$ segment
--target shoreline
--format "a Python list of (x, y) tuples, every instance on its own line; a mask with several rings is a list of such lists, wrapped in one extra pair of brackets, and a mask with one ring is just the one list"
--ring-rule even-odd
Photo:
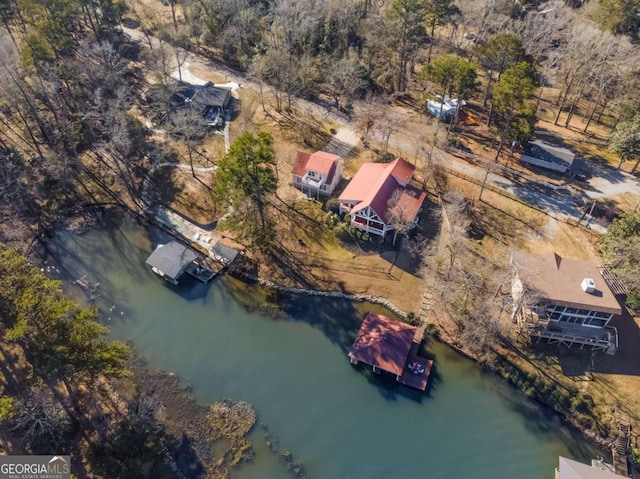
[[(383, 306), (402, 319), (407, 320), (411, 314), (399, 309), (388, 300), (380, 296), (343, 293), (339, 291), (324, 291), (290, 287), (275, 283), (266, 279), (243, 273), (242, 276), (254, 284), (273, 289), (284, 294), (297, 295), (317, 296), (341, 299), (357, 302), (368, 302)], [(528, 398), (552, 410), (561, 417), (563, 421), (581, 433), (586, 439), (594, 442), (603, 448), (610, 449), (614, 446), (615, 439), (607, 439), (582, 426), (571, 416), (560, 410), (554, 404), (542, 401), (537, 398)], [(494, 367), (461, 348), (443, 338), (440, 334), (435, 335), (429, 334), (432, 338), (448, 347), (458, 354), (472, 361), (482, 368), (487, 370), (514, 388), (524, 393), (513, 380), (504, 377), (499, 368)], [(509, 362), (510, 365), (522, 372), (518, 366), (513, 363)], [(248, 284), (243, 278), (238, 278)]]
[[(258, 285), (282, 293), (295, 296), (316, 296), (340, 299), (361, 303), (366, 302), (383, 306), (399, 317), (408, 322), (421, 321), (414, 313), (407, 313), (396, 306), (387, 298), (376, 295), (354, 294), (341, 291), (328, 291), (291, 287), (241, 271), (236, 272), (232, 270), (229, 275), (248, 285)], [(100, 212), (82, 210), (80, 215), (88, 215), (96, 219), (85, 224), (86, 228), (77, 229), (70, 227), (69, 222), (74, 220), (72, 215), (61, 219), (58, 224), (61, 229), (69, 229), (80, 234), (100, 225), (100, 219), (95, 217), (99, 214), (109, 215), (109, 211), (119, 210), (125, 213), (132, 213), (137, 220), (141, 220), (149, 226), (161, 229), (168, 233), (178, 236), (191, 245), (191, 241), (180, 234), (160, 225), (146, 214), (141, 214), (131, 210), (124, 205), (110, 205), (105, 212), (104, 205), (100, 205)], [(561, 417), (564, 422), (579, 432), (587, 440), (609, 450), (615, 442), (615, 438), (606, 438), (584, 427), (574, 418), (552, 403), (544, 401), (538, 398), (530, 397), (528, 398), (552, 410)], [(526, 392), (510, 377), (505, 377), (500, 369), (481, 360), (469, 352), (448, 341), (439, 334), (430, 336), (481, 367), (487, 370), (521, 392)], [(508, 362), (511, 366), (524, 373), (515, 363)], [(35, 238), (41, 241), (47, 242), (47, 238)], [(269, 304), (264, 299), (262, 303)], [(440, 332), (436, 324), (436, 331)]]

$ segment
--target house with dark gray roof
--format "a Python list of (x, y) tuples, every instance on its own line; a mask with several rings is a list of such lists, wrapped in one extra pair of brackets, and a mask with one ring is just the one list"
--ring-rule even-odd
[(576, 155), (570, 150), (566, 148), (551, 144), (542, 140), (538, 139), (529, 143), (525, 149), (525, 151), (521, 156), (520, 161), (526, 163), (562, 173), (564, 173), (571, 168)]
[(229, 88), (217, 86), (213, 82), (208, 82), (204, 85), (193, 85), (184, 83), (180, 84), (171, 96), (171, 104), (173, 108), (189, 108), (195, 112), (200, 118), (203, 125), (220, 127), (224, 125), (225, 117), (225, 112), (228, 108), (231, 100), (231, 91)]
[(239, 250), (225, 244), (218, 240), (209, 251), (210, 256), (216, 261), (224, 265), (229, 265), (235, 260), (239, 253)]

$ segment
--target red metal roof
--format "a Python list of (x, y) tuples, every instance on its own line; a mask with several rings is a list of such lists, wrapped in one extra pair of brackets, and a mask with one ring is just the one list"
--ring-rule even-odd
[(311, 155), (305, 169), (323, 174), (328, 175), (332, 167), (335, 168), (336, 162), (340, 160), (339, 156), (322, 151), (317, 151)]
[(413, 221), (421, 207), (426, 197), (426, 192), (420, 190), (410, 185), (402, 188), (402, 192), (400, 197), (394, 208), (397, 210), (399, 216), (400, 216), (407, 221)]
[(405, 365), (411, 349), (416, 327), (375, 313), (368, 313), (363, 322), (350, 351), (349, 356), (357, 360), (396, 375), (402, 375)]
[(300, 176), (301, 177), (305, 175), (306, 171), (306, 166), (311, 154), (304, 152), (298, 151), (296, 155), (296, 159), (292, 168), (292, 174), (296, 176)]
[(403, 216), (410, 221), (415, 218), (426, 196), (425, 193), (410, 185), (403, 187), (400, 183), (405, 184), (410, 180), (415, 168), (401, 157), (388, 164), (370, 163), (364, 163), (340, 196), (339, 201), (357, 202), (351, 212), (355, 213), (370, 206), (383, 221), (388, 222), (388, 202), (396, 191), (400, 190), (400, 199), (397, 206), (401, 208)]
[(365, 163), (360, 168), (354, 177), (345, 188), (339, 199), (341, 201), (360, 202), (364, 200), (371, 191), (373, 187), (389, 165), (385, 164), (377, 163)]
[(398, 158), (398, 159), (391, 163), (393, 166), (390, 174), (400, 182), (404, 184), (408, 183), (412, 176), (415, 170), (415, 167), (402, 158)]
[(340, 159), (340, 157), (323, 151), (318, 151), (312, 154), (304, 152), (298, 151), (296, 155), (296, 159), (292, 168), (292, 175), (303, 177), (307, 171), (314, 171), (326, 175), (326, 183), (331, 183), (337, 167), (337, 163)]

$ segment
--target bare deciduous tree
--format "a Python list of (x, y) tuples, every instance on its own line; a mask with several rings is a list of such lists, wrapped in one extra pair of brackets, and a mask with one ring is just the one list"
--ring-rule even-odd
[(395, 245), (398, 234), (405, 235), (415, 226), (414, 218), (410, 216), (413, 211), (410, 205), (410, 203), (402, 196), (410, 194), (406, 192), (399, 188), (394, 191), (394, 192), (387, 202), (387, 221), (394, 229), (393, 244)]
[(19, 401), (17, 407), (17, 413), (14, 418), (11, 429), (21, 437), (23, 445), (31, 451), (38, 454), (57, 453), (65, 446), (71, 427), (71, 421), (65, 410), (43, 391), (28, 395)]
[(468, 213), (468, 207), (466, 199), (461, 193), (455, 191), (445, 194), (442, 203), (443, 225), (447, 231), (447, 238), (445, 246), (448, 253), (449, 265), (444, 280), (449, 281), (452, 271), (461, 248), (464, 246), (464, 242), (467, 236), (467, 232), (471, 222)]

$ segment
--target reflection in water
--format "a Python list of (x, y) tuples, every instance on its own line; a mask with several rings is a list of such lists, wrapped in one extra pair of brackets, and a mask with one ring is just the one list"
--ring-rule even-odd
[[(193, 386), (194, 395), (202, 402), (213, 402), (224, 397), (251, 402), (259, 413), (258, 422), (267, 424), (270, 432), (303, 463), (309, 477), (322, 478), (450, 477), (539, 479), (552, 476), (559, 454), (584, 460), (603, 453), (593, 449), (556, 417), (446, 347), (436, 343), (429, 344), (427, 353), (436, 357), (436, 366), (426, 395), (400, 386), (392, 378), (373, 376), (368, 368), (351, 367), (345, 355), (367, 310), (383, 311), (377, 306), (316, 297), (282, 298), (289, 318), (274, 320), (246, 310), (237, 301), (238, 294), (252, 294), (254, 290), (240, 283), (219, 278), (206, 285), (190, 280), (176, 287), (163, 283), (143, 263), (156, 244), (169, 240), (158, 232), (146, 230), (129, 218), (120, 225), (111, 225), (79, 236), (62, 232), (50, 245), (51, 256), (60, 267), (61, 277), (68, 281), (86, 276), (87, 280), (99, 284), (100, 297), (96, 301), (115, 338), (132, 341), (151, 366), (173, 370)], [(264, 444), (265, 431), (259, 427), (251, 434), (256, 444), (256, 460), (238, 471), (237, 478), (277, 479), (287, 475)]]

